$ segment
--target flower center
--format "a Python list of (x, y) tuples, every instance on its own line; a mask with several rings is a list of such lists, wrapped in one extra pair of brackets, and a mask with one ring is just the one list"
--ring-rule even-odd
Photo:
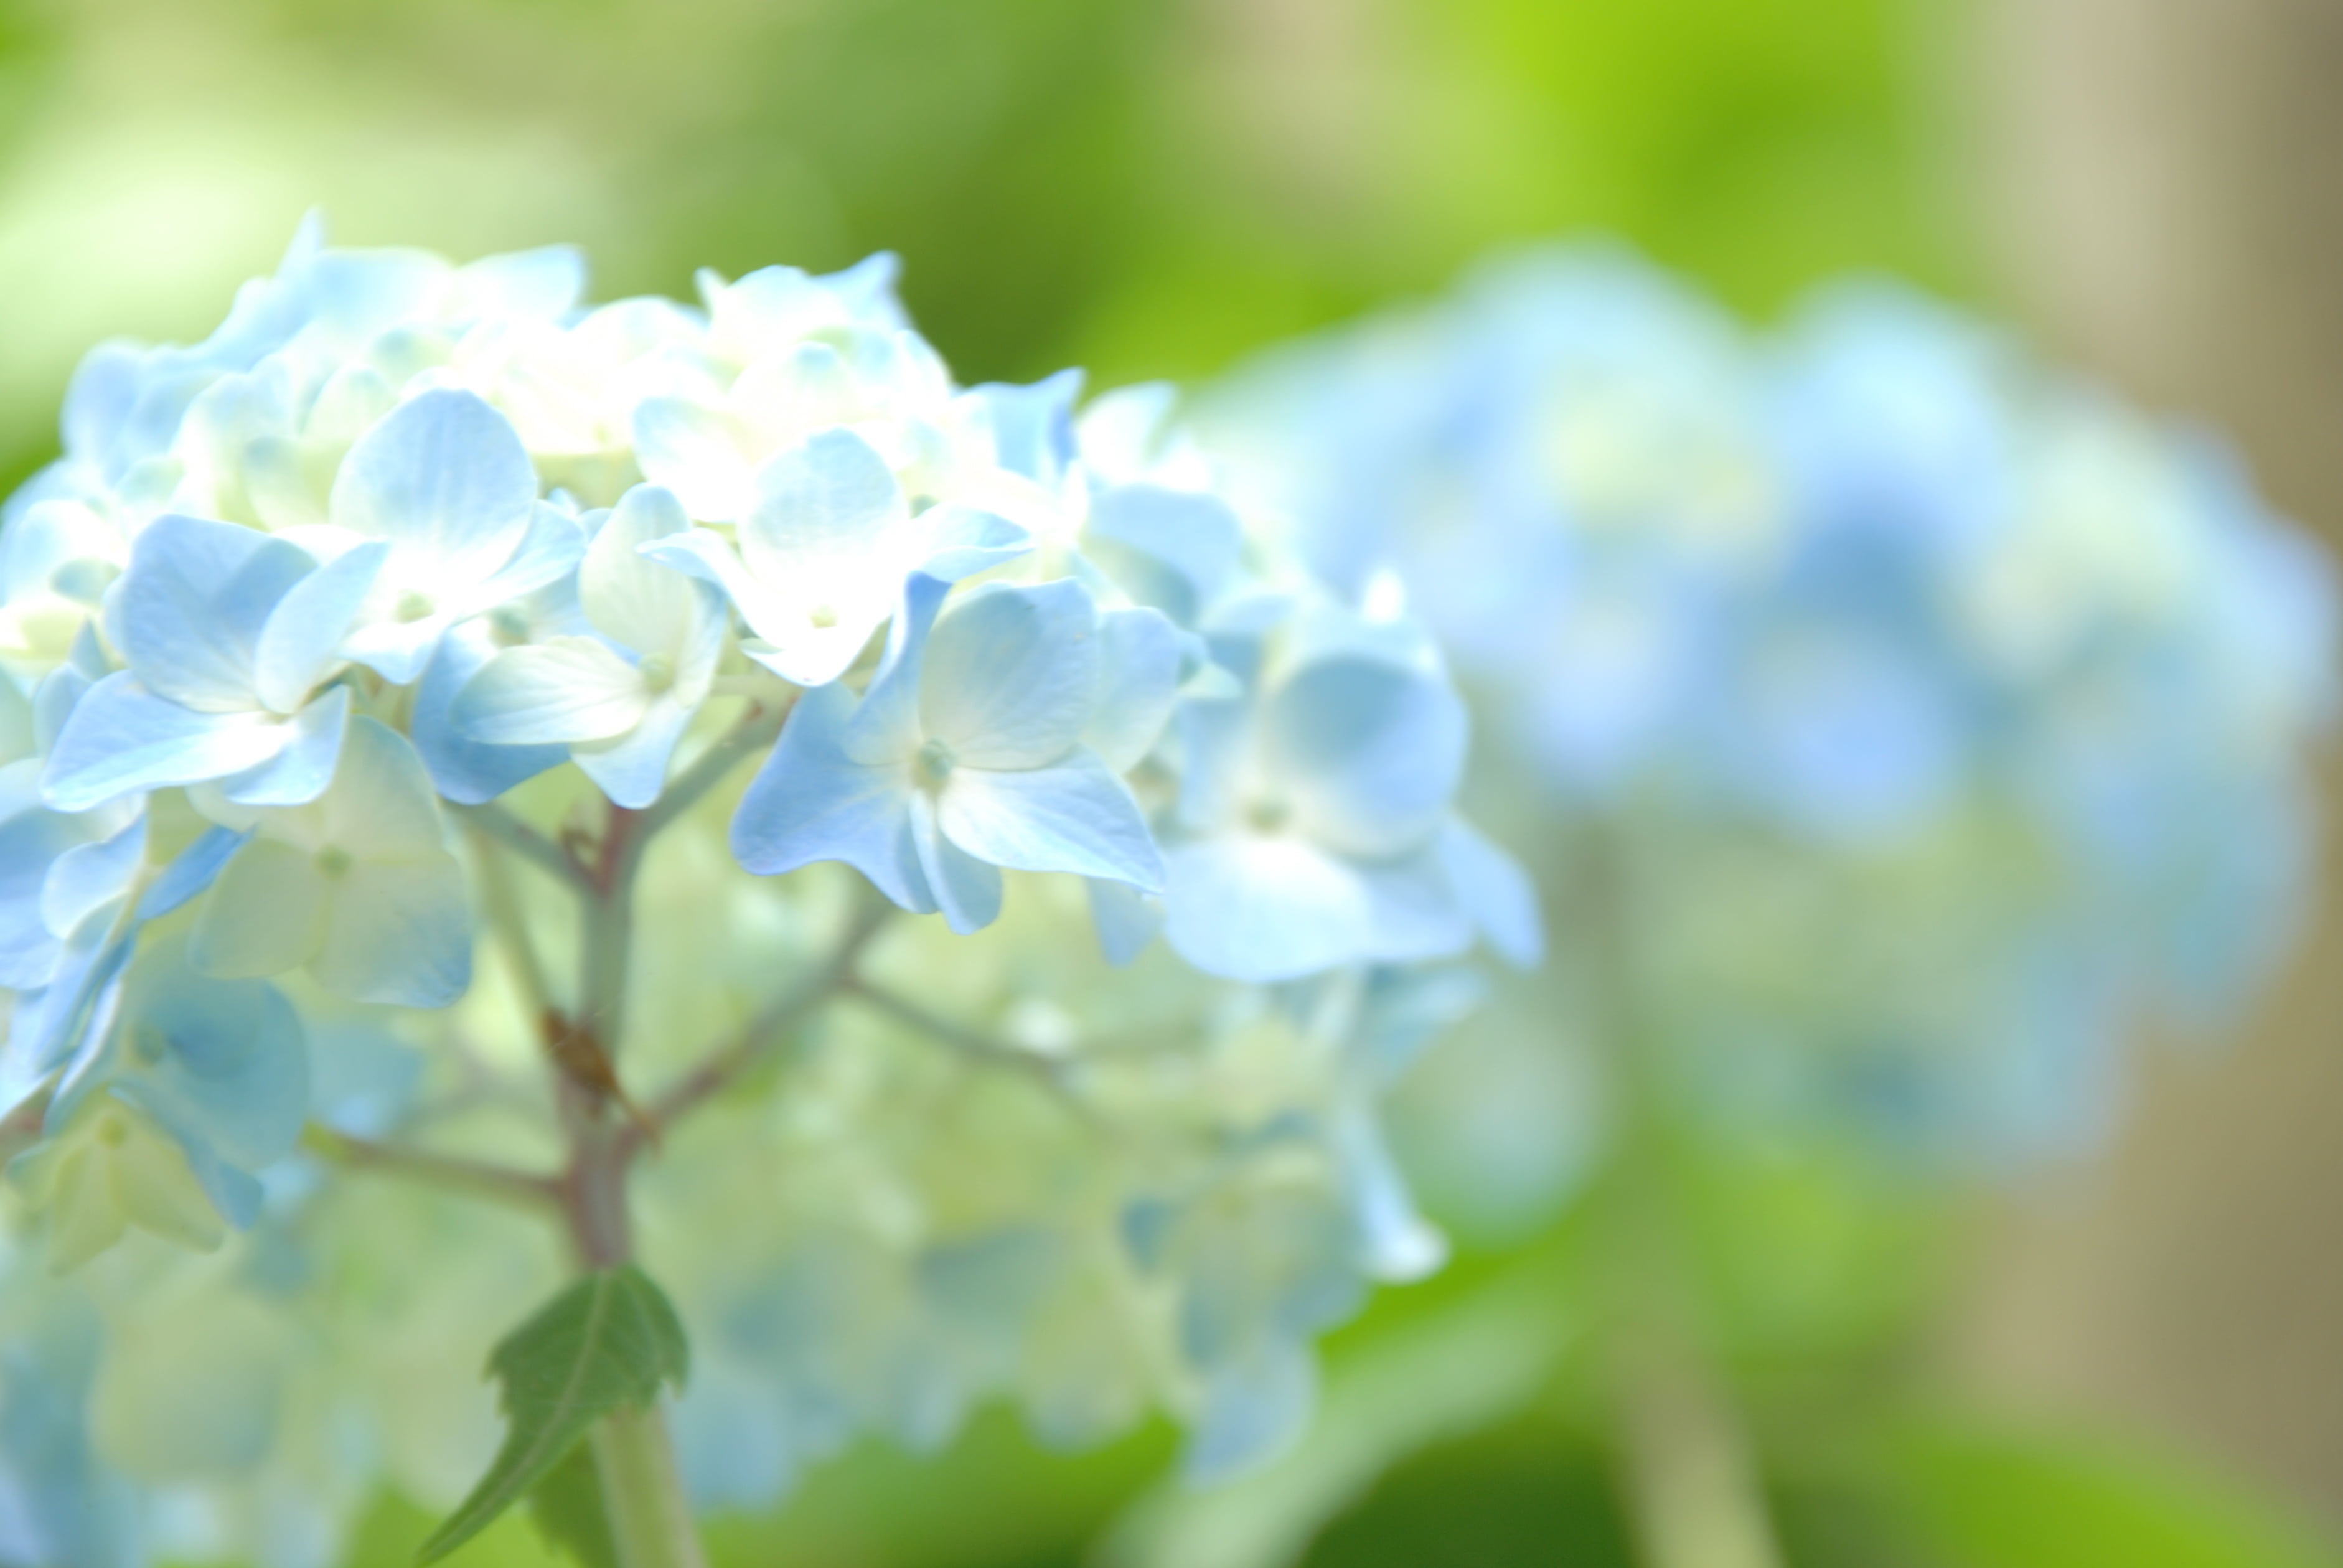
[(133, 1031), (129, 1041), (132, 1053), (142, 1062), (150, 1065), (160, 1062), (167, 1052), (170, 1043), (168, 1037), (161, 1029), (150, 1023), (141, 1025)]
[(956, 759), (950, 748), (944, 741), (931, 739), (923, 743), (914, 757), (912, 767), (913, 778), (921, 787), (931, 790), (940, 788), (949, 779), (956, 765)]
[(508, 647), (520, 645), (529, 640), (530, 628), (525, 616), (514, 607), (508, 605), (497, 608), (487, 618), (490, 635), (500, 646)]
[(812, 627), (819, 629), (835, 628), (840, 618), (837, 608), (832, 605), (825, 602), (814, 606), (808, 610), (808, 618)]
[(396, 608), (396, 617), (401, 623), (412, 623), (428, 618), (436, 611), (436, 602), (431, 596), (420, 589), (408, 589), (401, 597)]
[(1247, 821), (1255, 831), (1264, 834), (1275, 834), (1282, 831), (1291, 820), (1291, 809), (1284, 801), (1273, 799), (1261, 799), (1252, 802), (1247, 809)]
[(638, 666), (639, 674), (646, 689), (655, 695), (664, 693), (673, 687), (678, 677), (672, 659), (664, 655), (654, 654), (644, 658)]
[(348, 851), (337, 846), (327, 846), (317, 851), (312, 862), (319, 874), (327, 880), (337, 880), (348, 873), (353, 865), (353, 859)]
[(119, 1150), (129, 1142), (130, 1130), (126, 1118), (116, 1112), (108, 1111), (100, 1118), (95, 1130), (95, 1136), (97, 1142), (107, 1149)]

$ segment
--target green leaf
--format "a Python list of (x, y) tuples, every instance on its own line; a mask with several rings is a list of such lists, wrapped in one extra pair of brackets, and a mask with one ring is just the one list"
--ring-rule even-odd
[(590, 1442), (574, 1442), (564, 1458), (549, 1470), (528, 1494), (528, 1507), (541, 1535), (584, 1568), (620, 1568), (605, 1507), (599, 1476)]
[(565, 1459), (597, 1422), (621, 1406), (649, 1408), (664, 1382), (681, 1387), (689, 1370), (689, 1350), (681, 1325), (666, 1296), (639, 1267), (629, 1264), (588, 1274), (564, 1291), (498, 1345), (489, 1359), (488, 1374), (500, 1381), (508, 1434), (485, 1477), (417, 1553), (417, 1563), (436, 1562), (472, 1537), (529, 1492)]
[(1964, 1568), (2339, 1568), (2343, 1554), (2275, 1503), (2201, 1470), (2117, 1442), (1939, 1424), (1916, 1431), (1899, 1445), (1893, 1462), (1907, 1500), (1932, 1539)]

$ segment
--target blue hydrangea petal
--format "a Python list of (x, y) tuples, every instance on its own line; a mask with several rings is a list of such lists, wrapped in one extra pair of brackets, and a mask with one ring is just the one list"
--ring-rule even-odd
[(1040, 872), (1063, 872), (1124, 881), (1146, 892), (1161, 890), (1163, 865), (1137, 803), (1121, 779), (1092, 754), (1078, 749), (1053, 766), (1036, 769), (999, 771), (972, 768), (958, 769), (937, 794), (938, 822), (950, 841), (980, 859), (1003, 868)]
[(671, 692), (652, 699), (630, 731), (613, 739), (578, 742), (572, 746), (571, 758), (616, 805), (637, 810), (656, 802), (664, 788), (671, 757), (694, 716), (694, 709), (674, 699)]
[(902, 587), (902, 602), (890, 625), (887, 647), (878, 669), (843, 737), (844, 749), (856, 761), (873, 766), (902, 763), (920, 742), (920, 699), (927, 643), (950, 585), (922, 573), (913, 572)]
[(257, 980), (210, 979), (187, 966), (182, 943), (162, 940), (143, 952), (125, 988), (117, 1030), (125, 1038), (116, 1055), (117, 1090), (186, 1141), (200, 1138), (234, 1165), (255, 1169), (292, 1151), (308, 1109), (308, 1063), (301, 1026), (288, 1001), (272, 987)]
[(1483, 835), (1460, 819), (1453, 817), (1442, 827), (1436, 849), (1459, 902), (1500, 956), (1519, 968), (1533, 968), (1542, 961), (1545, 946), (1538, 889), (1521, 866)]
[(987, 584), (967, 597), (935, 627), (918, 699), (921, 730), (949, 746), (960, 764), (987, 769), (1029, 769), (1051, 764), (1077, 744), (1097, 699), (1099, 658), (1095, 608), (1087, 591), (1072, 581), (1062, 580), (1032, 588)]
[(1208, 973), (1256, 983), (1289, 980), (1360, 960), (1368, 954), (1374, 932), (1368, 892), (1354, 869), (1298, 839), (1234, 835), (1177, 845), (1165, 850), (1166, 940), (1190, 963)]
[(61, 938), (78, 929), (95, 913), (124, 898), (144, 866), (147, 843), (146, 822), (143, 815), (107, 839), (78, 844), (60, 854), (49, 869), (40, 898), (40, 918), (51, 931)]
[(360, 863), (333, 886), (324, 937), (309, 970), (324, 989), (358, 1001), (402, 1007), (437, 1008), (454, 1003), (469, 988), (473, 957), (470, 894), (460, 863), (443, 852), (399, 862)]
[(200, 973), (227, 979), (264, 978), (282, 973), (310, 961), (323, 939), (329, 886), (310, 854), (279, 839), (256, 839), (245, 845), (222, 871), (199, 911), (187, 942), (187, 960)]
[(255, 669), (258, 645), (271, 614), (294, 584), (315, 568), (311, 557), (290, 544), (242, 526), (175, 515), (158, 518), (138, 534), (129, 566), (109, 598), (109, 628), (131, 670), (156, 695), (198, 711), (226, 713), (256, 707)]
[(633, 662), (604, 642), (588, 637), (559, 637), (544, 643), (507, 649), (487, 661), (463, 686), (449, 707), (450, 721), (458, 736), (474, 741), (508, 745), (601, 740), (623, 735), (641, 721), (653, 700)]
[(346, 552), (294, 584), (279, 600), (265, 624), (254, 652), (253, 689), (261, 704), (277, 714), (292, 714), (299, 709), (314, 688), (335, 668), (337, 649), (353, 627), (389, 551), (387, 543), (370, 540)]
[(1312, 662), (1288, 678), (1265, 702), (1262, 716), (1262, 743), (1268, 767), (1284, 789), (1295, 818), (1318, 839), (1349, 853), (1380, 856), (1411, 848), (1429, 835), (1442, 819), (1462, 775), (1468, 729), (1463, 704), (1445, 680), (1433, 673), (1367, 658), (1336, 658)]
[(528, 532), (538, 486), (527, 450), (506, 417), (471, 392), (442, 388), (425, 392), (397, 408), (357, 442), (342, 462), (329, 498), (329, 516), (336, 524), (368, 537), (387, 539), (401, 554), (429, 562), (452, 583), (475, 583), (489, 578), (511, 558)]
[(1169, 724), (1178, 696), (1187, 645), (1185, 636), (1159, 612), (1151, 609), (1126, 609), (1102, 613), (1098, 627), (1098, 690), (1082, 741), (1116, 772), (1127, 772), (1147, 756)]
[(799, 698), (778, 743), (744, 794), (730, 828), (731, 850), (743, 868), (760, 875), (780, 874), (820, 860), (840, 860), (854, 867), (899, 906), (915, 912), (930, 912), (937, 907), (912, 841), (909, 781), (902, 761), (871, 767), (850, 757), (842, 742), (854, 709), (853, 696), (840, 686), (808, 690)]
[(279, 750), (266, 761), (226, 779), (221, 787), (228, 799), (246, 806), (295, 806), (317, 799), (332, 781), (350, 716), (351, 696), (348, 687), (337, 685), (300, 711), (288, 722), (272, 726), (279, 739)]
[(491, 636), (478, 625), (458, 628), (443, 638), (415, 692), (409, 724), (412, 739), (440, 794), (459, 804), (481, 804), (567, 759), (568, 748), (560, 744), (509, 745), (476, 741), (461, 733), (452, 720), (452, 706), (464, 686), (498, 651)]
[(998, 461), (1007, 469), (1046, 486), (1054, 486), (1061, 480), (1074, 459), (1076, 448), (1072, 411), (1085, 379), (1081, 369), (1067, 369), (1027, 387), (989, 382), (972, 389), (987, 405)]
[(1093, 498), (1083, 546), (1139, 602), (1157, 608), (1180, 623), (1192, 626), (1234, 583), (1244, 538), (1242, 523), (1226, 501), (1212, 494), (1132, 483), (1105, 490)]
[(643, 399), (634, 409), (631, 423), (637, 463), (647, 480), (672, 491), (693, 518), (709, 523), (729, 523), (746, 514), (755, 503), (755, 473), (729, 416), (682, 397), (661, 396)]
[(910, 508), (892, 469), (869, 441), (850, 428), (834, 427), (820, 431), (769, 458), (757, 475), (758, 502), (738, 528), (741, 555), (749, 569), (768, 583), (782, 585), (813, 561), (828, 566), (868, 554), (880, 545), (887, 530), (910, 519)]
[(941, 829), (935, 799), (923, 792), (913, 792), (910, 800), (912, 840), (920, 866), (938, 907), (953, 932), (965, 935), (990, 925), (999, 917), (1004, 885), (998, 870), (955, 845)]
[(69, 812), (84, 811), (130, 792), (199, 782), (239, 773), (270, 760), (287, 743), (285, 727), (255, 711), (205, 714), (156, 696), (126, 670), (97, 683), (75, 707), (48, 760), (43, 782), (43, 799), (51, 809)]
[(1161, 895), (1144, 893), (1124, 881), (1092, 878), (1086, 884), (1094, 929), (1103, 955), (1117, 968), (1131, 963), (1151, 941), (1163, 926), (1165, 904)]

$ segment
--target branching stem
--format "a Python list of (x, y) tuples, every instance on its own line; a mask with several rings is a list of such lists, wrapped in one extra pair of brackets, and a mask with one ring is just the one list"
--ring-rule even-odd
[(541, 1212), (558, 1209), (562, 1200), (560, 1179), (473, 1160), (384, 1143), (347, 1134), (314, 1122), (304, 1129), (301, 1145), (314, 1154), (350, 1169), (391, 1174)]

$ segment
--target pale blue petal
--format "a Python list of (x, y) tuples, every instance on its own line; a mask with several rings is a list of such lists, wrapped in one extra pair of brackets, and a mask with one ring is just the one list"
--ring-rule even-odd
[(527, 450), (505, 417), (471, 392), (443, 388), (427, 391), (403, 405), (366, 434), (351, 449), (337, 473), (328, 507), (331, 521), (359, 533), (389, 540), (401, 551), (434, 564), (455, 585), (485, 580), (510, 558), (527, 533), (538, 487)]
[(1498, 953), (1517, 967), (1533, 968), (1544, 958), (1543, 922), (1537, 887), (1516, 862), (1492, 841), (1461, 819), (1452, 817), (1442, 829), (1437, 848), (1448, 877), (1463, 907)]
[(910, 799), (911, 837), (922, 872), (950, 930), (963, 935), (983, 929), (999, 917), (1004, 889), (999, 871), (959, 849), (941, 832), (934, 799), (922, 792), (914, 792)]
[(1163, 733), (1177, 699), (1185, 653), (1191, 639), (1152, 608), (1109, 611), (1100, 617), (1098, 688), (1091, 716), (1081, 739), (1114, 772), (1127, 772), (1143, 759)]
[(555, 245), (484, 257), (458, 268), (453, 279), (475, 311), (483, 316), (508, 315), (549, 318), (559, 317), (576, 307), (583, 297), (587, 280), (587, 263), (581, 251), (572, 245)]
[(1087, 884), (1091, 910), (1101, 950), (1111, 964), (1120, 967), (1131, 962), (1155, 937), (1163, 924), (1165, 902), (1161, 896), (1146, 894), (1122, 881), (1093, 878)]
[(116, 903), (126, 894), (145, 862), (147, 841), (146, 820), (142, 815), (107, 839), (80, 844), (63, 852), (50, 868), (42, 890), (40, 909), (42, 922), (60, 939), (78, 929), (97, 911)]
[(336, 686), (301, 710), (289, 723), (275, 726), (282, 749), (270, 759), (226, 779), (222, 788), (228, 799), (246, 806), (290, 806), (305, 804), (323, 795), (332, 780), (349, 717), (352, 698), (347, 686)]
[(51, 869), (59, 857), (87, 840), (86, 831), (74, 818), (35, 808), (16, 813), (0, 824), (0, 984), (17, 990), (35, 990), (48, 983), (62, 953), (61, 940), (43, 918), (44, 891)]
[(1072, 410), (1085, 378), (1081, 369), (1067, 369), (1027, 387), (990, 382), (972, 389), (987, 405), (993, 433), (997, 459), (1004, 468), (1052, 487), (1063, 477), (1076, 453)]
[(934, 629), (920, 689), (919, 714), (922, 733), (946, 742), (962, 764), (989, 769), (1031, 769), (1052, 763), (1078, 743), (1097, 697), (1099, 656), (1095, 608), (1086, 589), (1068, 579), (1030, 588), (986, 584), (966, 598)]
[(937, 615), (950, 586), (917, 571), (905, 579), (902, 605), (893, 618), (884, 656), (842, 739), (847, 755), (871, 767), (902, 762), (920, 743), (919, 707), (926, 647)]
[(1165, 850), (1165, 937), (1183, 959), (1208, 973), (1256, 983), (1291, 980), (1367, 957), (1374, 932), (1368, 892), (1353, 869), (1295, 839), (1230, 835), (1177, 846)]
[(458, 691), (448, 712), (457, 733), (471, 740), (499, 744), (535, 744), (615, 739), (640, 723), (653, 700), (633, 662), (606, 643), (590, 638), (562, 637), (545, 643), (506, 649), (488, 660)]
[(915, 526), (926, 532), (927, 541), (913, 567), (941, 580), (952, 583), (1000, 565), (1033, 548), (1033, 536), (1026, 528), (997, 514), (953, 503), (945, 503), (930, 508), (917, 518)]
[(496, 643), (487, 630), (475, 624), (453, 629), (443, 640), (416, 690), (410, 718), (410, 735), (439, 793), (458, 804), (479, 804), (564, 761), (569, 753), (563, 744), (501, 745), (473, 740), (458, 730), (451, 718), (452, 706), (463, 687), (497, 652)]
[(297, 1138), (308, 1104), (307, 1057), (298, 1020), (282, 995), (263, 980), (212, 979), (186, 967), (182, 942), (154, 943), (142, 956), (125, 988), (117, 1030), (125, 1039), (116, 1056), (119, 1090), (181, 1136), (198, 1134), (235, 1165), (252, 1169), (289, 1153)]
[(301, 707), (312, 689), (335, 668), (337, 650), (352, 628), (389, 551), (382, 541), (369, 541), (351, 548), (293, 585), (280, 599), (266, 623), (256, 645), (253, 685), (261, 704), (278, 714), (291, 714)]
[(576, 520), (551, 504), (538, 502), (531, 508), (528, 526), (512, 557), (466, 599), (468, 608), (491, 608), (553, 584), (575, 571), (583, 558), (588, 543)]
[(136, 915), (143, 921), (161, 919), (206, 890), (250, 834), (224, 828), (213, 828), (179, 853), (162, 875), (150, 885), (139, 902)]
[(910, 518), (909, 506), (892, 470), (870, 443), (850, 429), (840, 427), (821, 430), (769, 458), (757, 473), (757, 502), (738, 528), (742, 557), (749, 570), (770, 584), (783, 584), (809, 559), (834, 560), (874, 549), (889, 528)]
[(468, 990), (472, 973), (473, 935), (469, 890), (460, 863), (441, 852), (392, 863), (359, 863), (331, 891), (323, 941), (309, 961), (309, 971), (322, 988), (355, 1000), (389, 1006), (436, 1008), (451, 1005)]
[(1412, 962), (1454, 956), (1471, 948), (1477, 929), (1447, 875), (1435, 839), (1407, 854), (1380, 860), (1350, 862), (1369, 896), (1373, 928), (1369, 944), (1361, 957), (1385, 962)]
[(1046, 769), (999, 771), (965, 767), (956, 770), (937, 795), (938, 821), (949, 839), (979, 859), (1003, 868), (1041, 872), (1061, 872), (1121, 880), (1150, 892), (1161, 890), (1163, 865), (1139, 808), (1122, 781), (1089, 751), (1079, 749)]
[(628, 491), (597, 533), (579, 573), (580, 605), (598, 632), (641, 654), (672, 657), (711, 618), (710, 600), (717, 596), (695, 570), (679, 571), (648, 555), (643, 547), (690, 532), (689, 521), (674, 494), (655, 485), (638, 485)]
[(45, 757), (52, 753), (74, 709), (97, 680), (105, 678), (103, 672), (94, 677), (70, 664), (51, 671), (34, 690), (33, 709), (35, 755)]
[(1383, 856), (1413, 848), (1440, 823), (1461, 778), (1468, 736), (1466, 711), (1453, 689), (1434, 674), (1371, 658), (1339, 657), (1311, 663), (1288, 679), (1264, 704), (1262, 725), (1264, 759), (1306, 831), (1346, 853)]
[(108, 1011), (106, 1002), (121, 979), (134, 946), (116, 927), (110, 914), (85, 923), (67, 939), (55, 979), (42, 992), (21, 1000), (5, 1043), (6, 1070), (0, 1077), (13, 1108), (46, 1073), (63, 1064), (64, 1071), (45, 1114), (44, 1130), (53, 1131), (65, 1125), (78, 1102), (95, 1084), (106, 1055), (106, 1030), (91, 1027)]
[(186, 707), (216, 713), (255, 708), (256, 651), (270, 615), (295, 583), (315, 568), (310, 556), (287, 542), (237, 525), (172, 515), (150, 522), (134, 542), (130, 565), (109, 596), (108, 625), (116, 647), (149, 691)]
[(447, 632), (466, 617), (467, 608), (443, 609), (416, 621), (382, 620), (355, 628), (341, 645), (341, 652), (352, 661), (364, 665), (394, 686), (409, 686), (417, 679)]
[(75, 708), (49, 759), (43, 783), (43, 798), (52, 809), (78, 813), (130, 792), (195, 783), (242, 772), (274, 757), (286, 742), (287, 728), (257, 713), (200, 713), (156, 697), (126, 671), (99, 681)]
[(694, 710), (665, 694), (652, 701), (638, 723), (628, 734), (610, 741), (578, 743), (572, 747), (571, 758), (617, 806), (637, 810), (653, 804), (663, 789), (671, 756), (691, 720)]
[(647, 397), (636, 406), (631, 423), (637, 462), (646, 480), (673, 491), (694, 519), (712, 523), (732, 522), (750, 508), (754, 498), (753, 471), (725, 415), (679, 397)]
[(903, 764), (865, 766), (848, 756), (841, 742), (854, 711), (852, 695), (839, 686), (809, 689), (799, 699), (779, 739), (745, 793), (730, 827), (730, 844), (737, 860), (752, 873), (773, 876), (820, 860), (839, 860), (854, 867), (899, 906), (920, 913), (937, 908), (911, 841), (909, 779)]
[(1328, 1133), (1360, 1232), (1363, 1268), (1371, 1277), (1385, 1282), (1404, 1283), (1422, 1280), (1441, 1268), (1449, 1255), (1445, 1238), (1420, 1214), (1370, 1108), (1349, 1104), (1333, 1111)]
[(1226, 501), (1212, 494), (1133, 483), (1104, 490), (1093, 499), (1082, 548), (1140, 602), (1155, 607), (1183, 625), (1191, 625), (1235, 581), (1242, 548), (1243, 526)]

